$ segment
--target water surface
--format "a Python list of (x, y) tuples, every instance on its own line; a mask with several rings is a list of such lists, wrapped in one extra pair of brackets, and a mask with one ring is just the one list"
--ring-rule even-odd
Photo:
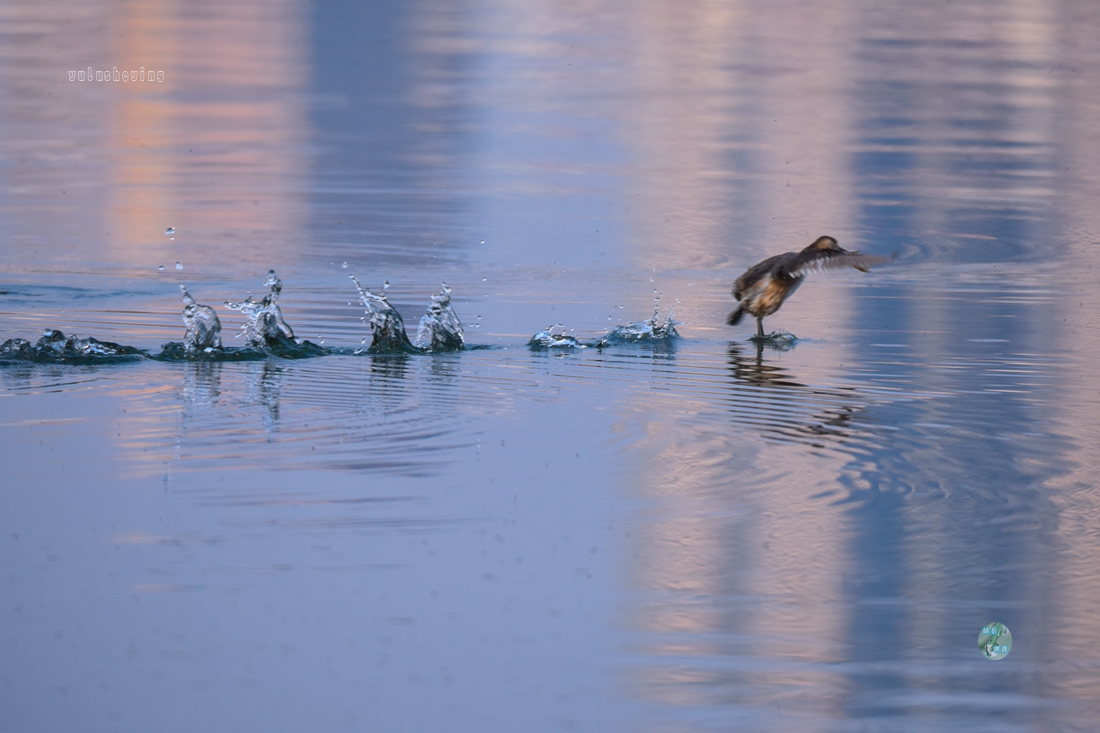
[[(349, 3), (8, 4), (0, 19), (0, 340), (56, 329), (155, 351), (183, 335), (179, 282), (219, 313), (227, 346), (245, 319), (221, 304), (263, 294), (268, 268), (282, 277), (281, 311), (298, 335), (341, 354), (233, 363), (10, 364), (0, 367), (0, 718), (15, 730), (948, 731), (1089, 730), (1100, 711), (1098, 437), (1100, 326), (1097, 119), (1100, 15), (1089, 3), (673, 4)], [(731, 280), (762, 257), (803, 247), (822, 233), (863, 252), (899, 255), (888, 268), (814, 275), (766, 326), (799, 336), (792, 349), (758, 349), (749, 339), (755, 324), (725, 327)], [(442, 354), (352, 355), (370, 336), (351, 276), (386, 294), (412, 327), (446, 280), (470, 350)], [(681, 339), (608, 349), (530, 350), (527, 339), (556, 322), (583, 339), (650, 316), (656, 294), (675, 312)], [(161, 83), (68, 82), (69, 69), (164, 69)], [(1012, 653), (992, 663), (976, 649), (979, 629), (996, 620), (1012, 629)]]

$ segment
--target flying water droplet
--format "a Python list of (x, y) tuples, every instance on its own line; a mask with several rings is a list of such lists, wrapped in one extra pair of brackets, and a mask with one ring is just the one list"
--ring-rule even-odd
[(171, 237), (176, 233), (176, 229), (173, 227), (169, 227), (165, 230), (165, 234), (170, 237)]
[(341, 264), (342, 269), (347, 269), (348, 265), (349, 264), (345, 261)]
[(157, 269), (162, 272), (165, 270), (163, 269), (165, 269), (163, 265), (159, 265)]
[(389, 280), (385, 280), (383, 284), (383, 291), (388, 290), (390, 286)]
[(178, 261), (176, 261), (175, 264), (175, 269), (177, 270), (181, 270), (183, 269), (183, 265)]

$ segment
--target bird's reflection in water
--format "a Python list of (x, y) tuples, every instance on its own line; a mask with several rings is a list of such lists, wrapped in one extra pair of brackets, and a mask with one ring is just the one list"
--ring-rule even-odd
[(860, 432), (854, 419), (867, 408), (869, 401), (854, 388), (812, 387), (797, 381), (782, 367), (767, 361), (765, 351), (788, 351), (793, 346), (789, 343), (769, 344), (767, 340), (754, 340), (753, 344), (730, 343), (728, 354), (733, 389), (727, 403), (736, 423), (759, 431), (762, 435), (785, 442), (797, 442), (820, 448), (842, 444)]

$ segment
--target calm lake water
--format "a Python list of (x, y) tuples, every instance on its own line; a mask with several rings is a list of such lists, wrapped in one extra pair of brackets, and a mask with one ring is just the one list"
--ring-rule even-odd
[[(563, 3), (270, 1), (129, 3), (12, 1), (0, 11), (0, 341), (55, 329), (152, 350), (183, 336), (179, 282), (219, 312), (228, 345), (243, 319), (221, 303), (260, 293), (269, 267), (283, 279), (282, 312), (301, 338), (349, 350), (370, 340), (350, 274), (387, 293), (412, 327), (445, 280), (474, 350), (436, 355), (327, 357), (238, 363), (8, 364), (0, 367), (0, 726), (11, 731), (853, 731), (1087, 731), (1100, 715), (1100, 126), (1100, 4), (1089, 2)], [(731, 281), (760, 258), (803, 247), (823, 233), (863, 252), (898, 256), (884, 268), (813, 275), (766, 325), (801, 338), (789, 351), (753, 346), (753, 319), (726, 327)], [(526, 348), (532, 334), (558, 322), (583, 337), (651, 315), (656, 297), (676, 314), (682, 339), (656, 345), (549, 352)], [(72, 69), (163, 71), (163, 82), (69, 82)], [(1012, 629), (1012, 653), (992, 662), (978, 650), (978, 632), (992, 621)]]

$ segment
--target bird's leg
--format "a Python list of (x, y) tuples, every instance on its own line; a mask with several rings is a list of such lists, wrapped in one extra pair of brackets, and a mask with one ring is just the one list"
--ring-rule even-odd
[(765, 336), (762, 323), (764, 318), (758, 316), (757, 321), (758, 328), (757, 329), (757, 337), (762, 340)]

